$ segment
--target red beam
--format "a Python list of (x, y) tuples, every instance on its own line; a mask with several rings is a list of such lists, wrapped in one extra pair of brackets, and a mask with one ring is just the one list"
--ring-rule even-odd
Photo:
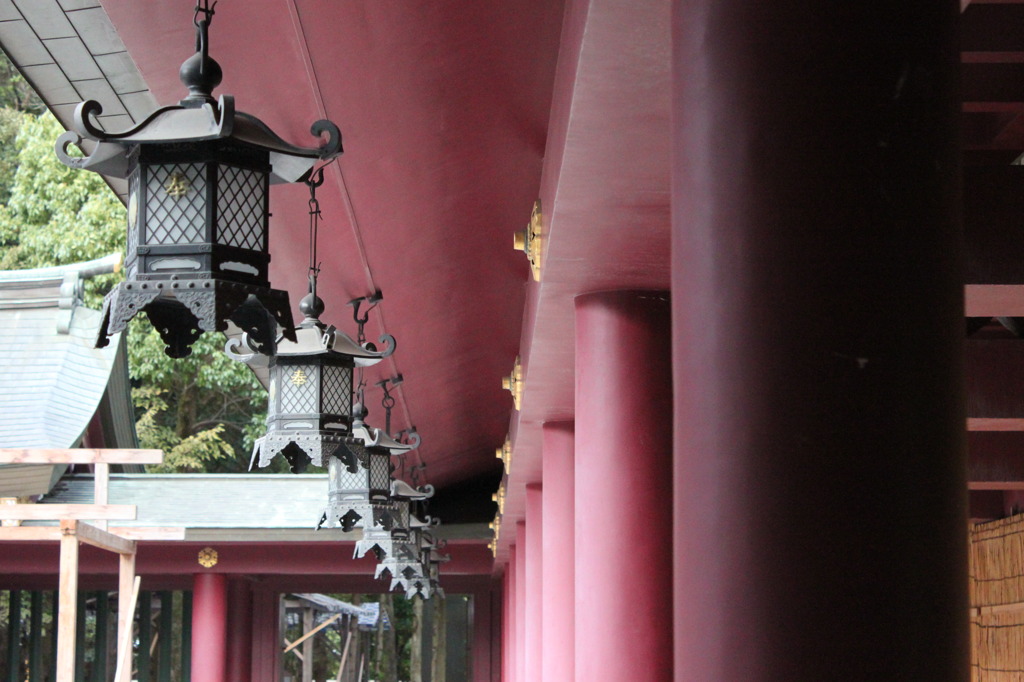
[[(241, 543), (209, 543), (218, 553), (218, 564), (207, 570), (219, 573), (268, 576), (338, 575), (353, 576), (369, 573), (371, 580), (375, 565), (373, 558), (353, 559), (351, 543), (315, 542), (309, 543), (253, 544)], [(140, 575), (189, 575), (205, 570), (197, 562), (198, 553), (207, 543), (139, 543), (136, 571)], [(0, 588), (6, 577), (18, 575), (56, 575), (58, 571), (57, 543), (18, 543), (17, 549), (0, 553)], [(449, 543), (445, 551), (451, 555), (452, 560), (442, 566), (442, 575), (491, 575), (493, 558), (485, 544)], [(83, 547), (80, 557), (80, 571), (81, 575), (117, 575), (118, 561), (105, 553)], [(15, 543), (5, 543), (5, 549), (13, 548)]]

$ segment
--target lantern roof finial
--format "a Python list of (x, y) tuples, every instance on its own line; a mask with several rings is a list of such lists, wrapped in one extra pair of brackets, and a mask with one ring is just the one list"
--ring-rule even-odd
[[(222, 82), (223, 74), (220, 66), (209, 54), (209, 27), (212, 22), (216, 1), (211, 8), (206, 0), (203, 6), (196, 6), (193, 22), (196, 28), (196, 53), (183, 62), (179, 71), (179, 78), (189, 91), (189, 95), (180, 101), (181, 106), (188, 108), (197, 108), (207, 103), (216, 104), (211, 92)], [(204, 19), (199, 19), (200, 14), (204, 15)]]

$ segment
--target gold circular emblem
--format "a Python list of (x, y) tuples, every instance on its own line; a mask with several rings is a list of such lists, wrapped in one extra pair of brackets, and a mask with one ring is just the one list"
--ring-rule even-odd
[(218, 553), (214, 548), (206, 547), (199, 551), (198, 556), (198, 563), (205, 568), (210, 568), (218, 563)]
[(132, 193), (129, 198), (127, 213), (128, 224), (129, 228), (135, 228), (138, 215), (138, 204), (137, 193)]

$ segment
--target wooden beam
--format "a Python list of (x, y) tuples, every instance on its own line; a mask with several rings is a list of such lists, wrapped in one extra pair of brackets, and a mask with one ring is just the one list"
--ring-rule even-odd
[(55, 526), (9, 526), (5, 527), (0, 527), (0, 541), (36, 542), (43, 541), (56, 541), (61, 539), (61, 532), (59, 527)]
[(965, 288), (965, 317), (1024, 317), (1024, 285), (974, 284), (967, 284)]
[(150, 449), (46, 449), (32, 448), (26, 449), (0, 448), (0, 463), (5, 464), (93, 464), (97, 463), (120, 464), (160, 464), (163, 460), (163, 451)]
[(145, 527), (137, 526), (133, 527), (117, 526), (109, 528), (109, 532), (120, 536), (127, 539), (139, 541), (181, 541), (185, 540), (186, 535), (184, 527)]
[(338, 619), (344, 614), (338, 613), (325, 621), (315, 628), (305, 633), (295, 641), (288, 644), (282, 653), (287, 653), (302, 643), (307, 639), (326, 627)]
[(74, 532), (80, 542), (119, 554), (135, 554), (137, 547), (135, 542), (118, 536), (85, 523), (72, 520), (61, 520), (61, 531), (74, 524), (75, 528)]
[[(185, 537), (185, 528), (155, 527), (151, 528), (143, 527), (115, 527), (108, 530), (110, 534), (132, 541), (183, 541)], [(9, 527), (0, 527), (0, 541), (25, 542), (56, 541), (60, 539), (61, 533), (58, 526), (13, 526)]]
[(0, 519), (29, 520), (52, 520), (65, 519), (88, 520), (108, 519), (117, 520), (135, 520), (137, 516), (137, 507), (133, 505), (101, 505), (79, 504), (19, 504), (17, 505), (0, 505)]
[[(117, 655), (114, 682), (131, 682), (132, 662), (131, 658), (132, 648), (132, 623), (138, 597), (141, 577), (134, 575), (134, 555), (122, 555), (122, 569), (124, 568), (126, 556), (130, 556), (132, 577), (131, 584), (126, 594), (124, 587), (124, 579), (125, 575), (123, 570), (119, 590)], [(126, 627), (121, 626), (126, 623)]]
[(1011, 432), (1024, 431), (1024, 418), (982, 418), (968, 418), (967, 423), (967, 428), (969, 432)]
[(61, 536), (60, 544), (59, 611), (57, 627), (58, 649), (56, 664), (56, 682), (75, 682), (75, 663), (78, 579), (78, 538), (71, 533)]

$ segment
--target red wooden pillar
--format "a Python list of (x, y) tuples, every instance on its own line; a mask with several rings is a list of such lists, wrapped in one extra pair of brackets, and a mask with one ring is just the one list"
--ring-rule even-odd
[(826, 3), (808, 0), (675, 0), (673, 23), (673, 225), (672, 268), (675, 406), (675, 679), (720, 682), (911, 680), (947, 682), (969, 680), (962, 342), (964, 328), (958, 193), (956, 0)]
[(224, 574), (207, 572), (194, 575), (193, 592), (191, 682), (224, 682), (226, 678), (227, 661), (227, 580)]
[(498, 582), (492, 580), (486, 589), (479, 588), (474, 591), (470, 613), (470, 624), (472, 631), (472, 641), (470, 655), (470, 662), (471, 668), (470, 679), (476, 682), (492, 682), (492, 657), (496, 651), (493, 622), (494, 618), (493, 612), (495, 608), (494, 600), (495, 594), (498, 590)]
[(250, 583), (246, 578), (234, 577), (228, 581), (227, 603), (229, 615), (229, 623), (227, 645), (227, 682), (252, 682), (253, 634), (253, 597)]
[(575, 680), (628, 680), (632, 682), (664, 682), (672, 679), (672, 618), (668, 605), (672, 565), (671, 467), (672, 463), (672, 394), (670, 364), (670, 307), (666, 293), (616, 291), (583, 295), (576, 298), (575, 494)]
[(516, 525), (516, 540), (517, 544), (515, 577), (516, 581), (515, 628), (515, 682), (529, 682), (526, 673), (526, 593), (527, 589), (526, 580), (527, 530), (524, 521), (518, 521)]
[(543, 596), (542, 591), (543, 553), (542, 542), (543, 494), (541, 484), (528, 484), (526, 490), (526, 523), (528, 530), (526, 549), (526, 589), (525, 600), (526, 616), (525, 620), (526, 654), (526, 680), (541, 681), (541, 661), (543, 644), (542, 625), (542, 614)]
[(252, 594), (253, 613), (252, 622), (253, 636), (251, 669), (252, 673), (252, 682), (279, 682), (280, 674), (282, 643), (280, 628), (280, 594), (265, 589), (255, 588)]
[(506, 624), (503, 651), (504, 668), (503, 673), (503, 682), (516, 682), (517, 639), (516, 635), (517, 631), (516, 621), (518, 616), (516, 608), (517, 602), (517, 582), (516, 578), (517, 556), (517, 546), (514, 544), (509, 546), (509, 560), (506, 566)]
[(542, 471), (544, 491), (542, 533), (543, 558), (542, 599), (542, 625), (544, 642), (542, 648), (542, 673), (538, 680), (563, 680), (571, 682), (574, 678), (574, 584), (575, 576), (574, 553), (574, 448), (573, 427), (571, 423), (544, 423), (542, 441)]

